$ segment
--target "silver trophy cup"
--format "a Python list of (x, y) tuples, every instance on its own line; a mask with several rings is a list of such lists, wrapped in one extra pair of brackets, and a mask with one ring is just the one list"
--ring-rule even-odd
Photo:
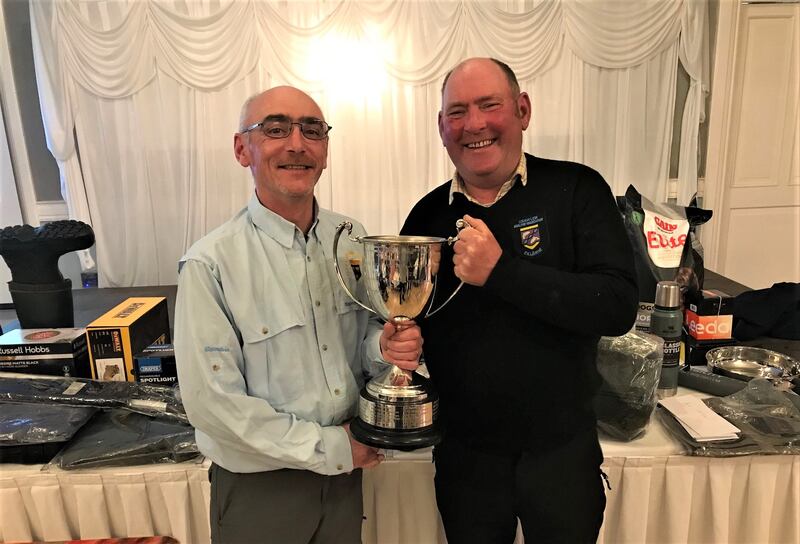
[[(349, 221), (338, 225), (334, 240), (334, 260), (337, 276), (346, 293), (360, 306), (401, 328), (403, 323), (419, 318), (434, 295), (442, 244), (455, 242), (457, 237), (444, 238), (417, 236), (351, 236), (352, 225)], [(369, 381), (360, 394), (358, 418), (351, 423), (350, 430), (358, 441), (374, 447), (404, 450), (411, 450), (436, 445), (442, 438), (437, 423), (438, 396), (428, 377), (390, 365), (388, 370)], [(361, 280), (370, 306), (365, 305), (355, 297), (344, 280), (338, 262), (338, 247), (340, 236), (345, 229), (351, 241), (362, 244), (364, 259)], [(442, 309), (462, 287), (463, 281), (440, 307), (433, 311), (430, 307), (424, 317), (432, 315)], [(466, 224), (460, 219), (455, 226), (459, 232)]]

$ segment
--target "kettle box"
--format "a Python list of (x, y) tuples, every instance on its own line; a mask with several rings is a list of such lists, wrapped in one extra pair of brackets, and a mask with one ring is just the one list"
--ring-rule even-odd
[(88, 378), (91, 375), (84, 328), (56, 328), (54, 329), (13, 329), (0, 336), (0, 371)]

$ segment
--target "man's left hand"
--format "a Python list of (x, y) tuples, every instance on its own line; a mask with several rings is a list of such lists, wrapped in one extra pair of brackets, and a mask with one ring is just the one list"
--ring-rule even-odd
[(464, 219), (469, 225), (458, 233), (458, 240), (454, 246), (454, 253), (453, 262), (455, 275), (465, 283), (476, 286), (483, 286), (502, 254), (502, 250), (488, 226), (481, 220), (465, 214)]
[(391, 322), (385, 323), (380, 339), (380, 347), (383, 358), (388, 362), (406, 370), (415, 371), (419, 365), (419, 359), (422, 352), (423, 341), (420, 328), (414, 321), (405, 321), (400, 327)]

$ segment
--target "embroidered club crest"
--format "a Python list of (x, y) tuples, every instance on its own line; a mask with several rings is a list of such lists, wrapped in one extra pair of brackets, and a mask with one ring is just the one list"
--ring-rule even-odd
[(522, 244), (526, 249), (533, 250), (538, 246), (541, 240), (539, 232), (539, 224), (535, 224), (529, 226), (520, 228), (519, 230), (521, 237)]
[(520, 219), (514, 224), (514, 228), (518, 231), (520, 238), (520, 249), (523, 256), (530, 257), (536, 257), (545, 251), (547, 247), (547, 228), (545, 218), (539, 215), (534, 215)]

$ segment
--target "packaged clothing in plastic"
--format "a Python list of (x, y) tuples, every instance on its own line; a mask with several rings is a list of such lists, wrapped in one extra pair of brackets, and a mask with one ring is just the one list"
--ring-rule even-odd
[(49, 461), (96, 412), (96, 408), (22, 403), (0, 402), (0, 463), (44, 463)]
[(60, 404), (75, 406), (90, 406), (102, 408), (124, 407), (142, 414), (182, 422), (188, 422), (178, 391), (174, 388), (149, 385), (132, 382), (100, 381), (77, 378), (34, 378), (0, 377), (0, 400), (35, 403)]
[(594, 401), (594, 406), (600, 431), (618, 440), (629, 441), (635, 439), (644, 432), (657, 404), (656, 388), (659, 380), (663, 355), (663, 340), (656, 336), (636, 331), (632, 331), (619, 337), (602, 337), (598, 344), (596, 364), (603, 381)]
[(800, 409), (770, 382), (762, 378), (750, 380), (746, 387), (735, 393), (724, 397), (714, 397), (702, 400), (707, 406), (741, 430), (737, 439), (699, 442), (693, 439), (678, 421), (666, 410), (660, 407), (658, 413), (668, 431), (682, 443), (691, 455), (711, 457), (724, 457), (755, 454), (800, 454)]
[(111, 409), (100, 412), (77, 433), (65, 448), (52, 460), (52, 464), (64, 469), (73, 469), (90, 467), (135, 465), (171, 462), (181, 462), (193, 459), (199, 455), (194, 438), (194, 429), (189, 425), (154, 418), (123, 409)]

